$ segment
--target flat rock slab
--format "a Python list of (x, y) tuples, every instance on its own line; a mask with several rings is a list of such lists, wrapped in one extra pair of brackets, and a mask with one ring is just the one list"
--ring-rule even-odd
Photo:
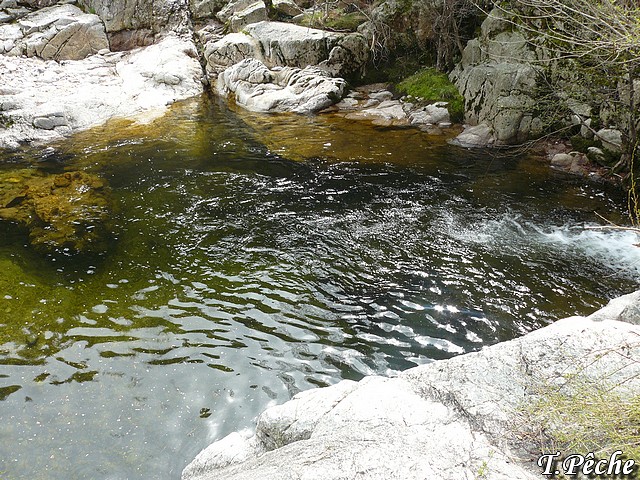
[(0, 127), (0, 147), (16, 147), (23, 142), (55, 140), (76, 131), (100, 124), (113, 117), (129, 117), (145, 112), (154, 112), (158, 115), (162, 114), (171, 103), (203, 93), (202, 72), (193, 43), (173, 36), (169, 36), (157, 44), (127, 53), (106, 53), (102, 55), (92, 55), (82, 60), (56, 61), (0, 55), (0, 76), (3, 80), (0, 86)]
[(403, 101), (403, 99), (394, 99), (393, 93), (387, 90), (388, 84), (373, 84), (359, 87), (348, 93), (342, 101), (331, 107), (328, 111), (341, 115), (350, 120), (363, 121), (368, 121), (378, 126), (387, 127), (404, 127), (413, 126), (431, 134), (443, 134), (442, 128), (452, 126), (446, 102), (437, 102), (426, 105), (418, 105)]
[(640, 349), (631, 347), (640, 333), (640, 327), (616, 320), (627, 315), (635, 318), (639, 294), (630, 294), (590, 317), (567, 318), (515, 340), (488, 347), (480, 351), (410, 369), (395, 378), (367, 377), (360, 382), (344, 381), (330, 387), (302, 392), (285, 404), (268, 409), (259, 417), (255, 435), (247, 438), (235, 432), (206, 448), (183, 471), (182, 480), (317, 479), (438, 479), (449, 480), (472, 479), (539, 479), (541, 471), (527, 456), (523, 458), (515, 427), (520, 409), (533, 399), (541, 386), (561, 385), (578, 372), (591, 380), (605, 377), (628, 392), (640, 392)]

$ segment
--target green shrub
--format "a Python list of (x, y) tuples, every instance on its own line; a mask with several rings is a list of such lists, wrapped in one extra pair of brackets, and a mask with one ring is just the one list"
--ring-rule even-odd
[(458, 123), (462, 122), (464, 115), (464, 101), (458, 90), (450, 80), (446, 74), (440, 72), (433, 68), (426, 68), (401, 81), (396, 87), (397, 90), (410, 96), (420, 98), (427, 102), (445, 101), (448, 102), (448, 108), (452, 121)]

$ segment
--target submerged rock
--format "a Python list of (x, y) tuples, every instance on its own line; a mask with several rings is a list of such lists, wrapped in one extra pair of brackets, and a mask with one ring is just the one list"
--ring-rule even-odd
[(94, 175), (79, 171), (50, 175), (46, 175), (31, 169), (26, 169), (0, 174), (0, 220), (12, 222), (27, 230), (30, 244), (38, 251), (44, 253), (58, 252), (79, 253), (93, 253), (105, 251), (109, 232), (107, 225), (112, 208), (110, 189), (104, 180)]
[(596, 382), (606, 377), (621, 395), (640, 392), (640, 349), (629, 347), (629, 341), (640, 334), (640, 327), (617, 321), (618, 318), (637, 318), (638, 294), (631, 294), (589, 317), (567, 318), (517, 339), (485, 348), (481, 351), (409, 369), (396, 378), (368, 377), (359, 382), (345, 380), (333, 386), (302, 392), (285, 404), (267, 409), (258, 419), (255, 435), (249, 438), (235, 432), (206, 448), (183, 471), (182, 480), (317, 479), (395, 478), (410, 479), (539, 479), (541, 471), (535, 463), (535, 449), (526, 441), (530, 426), (523, 422), (522, 409), (542, 395), (545, 388), (570, 388), (569, 380), (578, 374), (588, 382)]

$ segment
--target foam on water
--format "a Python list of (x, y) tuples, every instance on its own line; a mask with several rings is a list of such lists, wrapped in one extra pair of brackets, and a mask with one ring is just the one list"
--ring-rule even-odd
[(576, 262), (587, 261), (631, 280), (638, 278), (640, 274), (640, 234), (629, 230), (604, 229), (599, 225), (592, 223), (541, 224), (525, 219), (520, 215), (508, 213), (496, 219), (482, 220), (464, 226), (464, 220), (457, 221), (453, 216), (448, 215), (445, 221), (448, 225), (447, 231), (452, 238), (468, 244), (479, 244), (496, 253), (526, 257), (546, 251), (549, 256), (560, 256)]

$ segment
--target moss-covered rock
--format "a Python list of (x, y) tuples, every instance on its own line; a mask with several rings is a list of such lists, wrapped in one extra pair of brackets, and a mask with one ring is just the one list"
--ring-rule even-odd
[(109, 188), (104, 180), (94, 175), (79, 171), (48, 175), (33, 169), (24, 169), (16, 171), (0, 173), (0, 220), (14, 222), (28, 232), (29, 241), (33, 248), (40, 252), (91, 253), (100, 252), (106, 249), (108, 234), (107, 224), (112, 208), (112, 202)]
[(426, 68), (405, 79), (396, 86), (398, 90), (424, 102), (429, 103), (442, 101), (447, 102), (447, 107), (452, 121), (458, 123), (462, 122), (464, 115), (464, 101), (457, 88), (449, 79), (446, 74), (439, 72), (433, 68)]

